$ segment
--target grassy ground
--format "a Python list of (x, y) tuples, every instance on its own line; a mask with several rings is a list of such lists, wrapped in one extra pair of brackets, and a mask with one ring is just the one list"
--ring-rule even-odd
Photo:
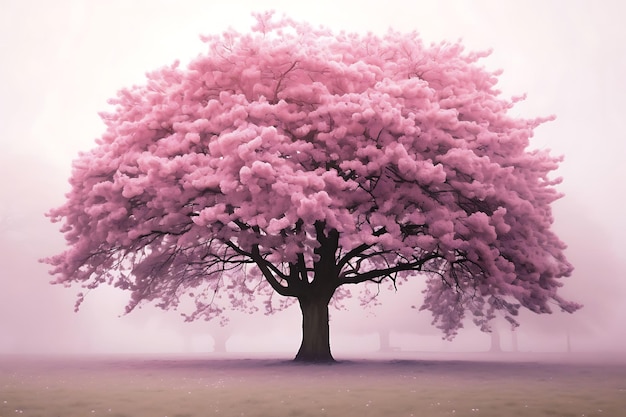
[(626, 417), (626, 363), (557, 363), (553, 361), (518, 360), (511, 362), (472, 360), (413, 359), (344, 361), (333, 365), (303, 365), (275, 359), (145, 358), (36, 358), (0, 357), (0, 417), (17, 416), (71, 417), (76, 416), (144, 417), (256, 416), (339, 416), (343, 417), (448, 416), (498, 417), (585, 416)]

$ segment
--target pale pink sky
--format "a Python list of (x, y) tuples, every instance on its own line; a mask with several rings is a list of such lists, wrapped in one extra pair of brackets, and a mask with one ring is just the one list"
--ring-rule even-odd
[[(179, 59), (183, 62), (204, 51), (198, 35), (223, 31), (228, 25), (245, 31), (252, 23), (250, 12), (270, 9), (336, 29), (382, 32), (390, 26), (401, 31), (417, 30), (426, 41), (462, 40), (469, 49), (493, 49), (493, 55), (483, 63), (491, 69), (504, 68), (500, 86), (507, 95), (529, 94), (527, 100), (514, 111), (530, 117), (556, 113), (557, 120), (537, 129), (535, 147), (548, 148), (567, 157), (558, 173), (566, 179), (561, 188), (568, 196), (556, 204), (557, 225), (574, 253), (609, 253), (603, 259), (570, 259), (580, 271), (599, 271), (618, 257), (626, 263), (626, 256), (620, 247), (626, 228), (624, 217), (626, 134), (622, 126), (626, 88), (626, 31), (622, 29), (626, 6), (622, 1), (499, 1), (495, 0), (455, 1), (372, 1), (320, 0), (313, 2), (278, 1), (148, 0), (94, 2), (87, 0), (1, 0), (0, 5), (0, 134), (2, 174), (0, 208), (55, 206), (62, 200), (71, 161), (80, 150), (88, 150), (104, 128), (96, 113), (107, 109), (106, 100), (122, 87), (141, 82), (145, 72)], [(4, 268), (0, 274), (0, 312), (48, 309), (63, 324), (79, 327), (78, 320), (89, 329), (90, 318), (97, 316), (98, 323), (112, 324), (122, 306), (114, 296), (107, 295), (105, 303), (95, 295), (80, 318), (71, 317), (72, 291), (47, 286), (45, 276), (35, 283), (13, 278)], [(603, 292), (593, 293), (598, 288), (614, 289), (622, 301), (626, 296), (624, 269), (617, 268), (617, 273), (577, 275), (570, 294), (591, 306), (602, 303)], [(617, 324), (626, 320), (625, 308), (611, 310)], [(38, 325), (33, 313), (22, 327)], [(45, 234), (54, 234), (54, 226), (42, 226)], [(34, 266), (39, 275), (44, 267)]]

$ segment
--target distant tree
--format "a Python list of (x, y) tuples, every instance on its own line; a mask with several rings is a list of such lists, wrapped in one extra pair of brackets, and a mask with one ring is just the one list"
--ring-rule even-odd
[(131, 292), (129, 311), (143, 301), (153, 301), (163, 308), (176, 308), (184, 296), (191, 296), (196, 306), (188, 319), (220, 317), (225, 306), (220, 299), (239, 309), (253, 308), (255, 296), (265, 294), (267, 311), (275, 308), (273, 293), (297, 300), (303, 314), (302, 341), (296, 361), (332, 361), (328, 325), (329, 303), (350, 295), (345, 286), (362, 283), (426, 278), (427, 286), (423, 308), (433, 311), (434, 323), (452, 338), (468, 311), (479, 326), (487, 326), (495, 311), (502, 310), (512, 322), (521, 306), (538, 313), (550, 313), (550, 302), (570, 313), (580, 307), (558, 296), (559, 281), (573, 270), (563, 254), (564, 245), (552, 231), (551, 203), (560, 197), (549, 175), (561, 160), (545, 151), (527, 151), (534, 128), (546, 119), (519, 119), (507, 113), (518, 99), (504, 99), (495, 88), (498, 73), (487, 71), (476, 62), (487, 53), (466, 53), (460, 44), (424, 45), (417, 34), (388, 31), (386, 35), (337, 33), (265, 14), (259, 16), (251, 34), (232, 31), (204, 38), (209, 50), (181, 69), (177, 63), (148, 74), (147, 84), (122, 90), (112, 101), (114, 112), (101, 114), (107, 129), (93, 150), (81, 154), (74, 162), (67, 202), (49, 213), (53, 220), (62, 222), (68, 250), (47, 259), (58, 284), (81, 283), (88, 290), (107, 283)]
[[(626, 316), (618, 311), (626, 296), (626, 261), (619, 256), (624, 252), (616, 245), (607, 245), (603, 247), (598, 242), (610, 242), (611, 237), (606, 228), (598, 220), (590, 215), (586, 204), (568, 196), (556, 205), (557, 220), (555, 229), (568, 246), (565, 252), (574, 265), (575, 269), (565, 289), (570, 296), (577, 294), (585, 304), (585, 308), (576, 315), (556, 314), (539, 316), (522, 312), (519, 318), (525, 325), (517, 330), (521, 349), (535, 351), (543, 349), (570, 351), (578, 351), (592, 349), (613, 349), (618, 352), (621, 347), (613, 346), (619, 340), (617, 329), (622, 329)], [(544, 342), (552, 343), (549, 347)]]
[[(0, 353), (82, 352), (88, 344), (83, 325), (83, 317), (70, 317), (63, 315), (72, 296), (68, 292), (46, 291), (49, 279), (45, 266), (38, 263), (38, 259), (53, 251), (63, 251), (63, 240), (55, 228), (43, 215), (49, 208), (49, 204), (61, 204), (63, 189), (56, 184), (65, 182), (63, 176), (58, 176), (54, 165), (40, 155), (20, 151), (11, 146), (4, 147), (0, 158)], [(42, 321), (41, 317), (31, 314), (33, 306), (46, 312), (47, 322)], [(38, 167), (24, 172), (19, 177), (15, 175), (15, 171), (23, 171), (24, 167)], [(63, 322), (63, 326), (49, 326), (50, 322)]]
[[(377, 334), (380, 352), (387, 352), (401, 349), (398, 342), (393, 340), (395, 335), (401, 334), (408, 335), (441, 335), (440, 331), (431, 325), (432, 317), (425, 311), (416, 311), (416, 300), (421, 299), (419, 295), (425, 287), (423, 280), (413, 279), (407, 282), (397, 282), (398, 287), (394, 289), (391, 281), (386, 285), (362, 285), (361, 287), (365, 292), (359, 293), (360, 300), (350, 299), (345, 301), (342, 310), (331, 314), (330, 323), (335, 334), (351, 334), (356, 335)], [(360, 310), (361, 319), (356, 321), (352, 313), (355, 310)]]

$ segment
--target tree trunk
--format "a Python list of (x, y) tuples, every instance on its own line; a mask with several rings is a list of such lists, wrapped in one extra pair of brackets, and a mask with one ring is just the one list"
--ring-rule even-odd
[(229, 338), (229, 334), (221, 329), (215, 331), (211, 333), (214, 343), (213, 348), (213, 352), (218, 353), (226, 353), (227, 351), (226, 343)]
[(304, 362), (334, 362), (330, 348), (329, 323), (329, 312), (328, 305), (330, 298), (321, 296), (313, 297), (309, 296), (298, 299), (302, 314), (302, 342), (299, 350), (294, 360)]
[(379, 332), (379, 351), (384, 352), (388, 352), (392, 350), (391, 348), (390, 341), (390, 330), (388, 329), (381, 329)]
[(500, 335), (499, 331), (495, 328), (492, 328), (490, 334), (491, 339), (490, 352), (498, 353), (503, 351), (502, 350), (500, 340)]
[(518, 339), (516, 330), (512, 330), (512, 349), (514, 352), (518, 352), (519, 351), (518, 344)]

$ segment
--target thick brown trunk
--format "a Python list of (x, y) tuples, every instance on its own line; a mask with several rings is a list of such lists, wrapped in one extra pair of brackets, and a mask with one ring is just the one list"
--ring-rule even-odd
[(326, 297), (304, 297), (299, 299), (299, 302), (303, 317), (302, 322), (302, 342), (299, 350), (294, 360), (304, 362), (334, 362), (330, 348), (329, 319), (329, 311), (328, 307), (329, 299)]
[[(300, 282), (301, 293), (297, 296), (302, 313), (302, 343), (294, 361), (309, 362), (334, 362), (330, 348), (329, 319), (329, 312), (328, 305), (338, 285), (338, 270), (335, 256), (338, 246), (339, 233), (334, 229), (325, 234), (325, 223), (317, 221), (315, 225), (319, 246), (313, 250), (319, 258), (314, 264), (313, 270), (314, 274), (312, 282), (308, 282), (308, 278)], [(300, 273), (306, 276), (308, 272), (302, 262)]]

